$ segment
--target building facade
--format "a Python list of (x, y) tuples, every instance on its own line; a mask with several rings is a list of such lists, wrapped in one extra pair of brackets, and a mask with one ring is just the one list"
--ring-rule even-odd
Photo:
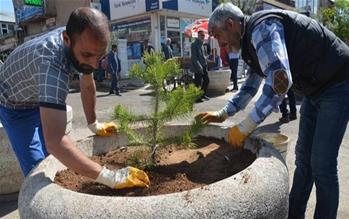
[(22, 0), (13, 0), (14, 8), (16, 17), (16, 21), (20, 29), (23, 33), (23, 37), (22, 41), (26, 41), (36, 36), (61, 26), (65, 26), (71, 12), (77, 8), (82, 7), (95, 7), (100, 8), (100, 1), (98, 0), (43, 0), (42, 6), (33, 6), (25, 5)]
[(101, 0), (102, 11), (107, 15), (111, 23), (113, 38), (114, 43), (118, 43), (119, 56), (121, 61), (122, 69), (121, 74), (126, 78), (129, 67), (133, 64), (141, 61), (141, 52), (142, 44), (146, 39), (154, 47), (156, 51), (161, 51), (161, 45), (165, 42), (166, 38), (171, 38), (173, 51), (174, 56), (189, 56), (192, 39), (184, 35), (184, 28), (193, 22), (197, 19), (210, 17), (209, 16), (213, 9), (214, 5), (211, 0), (122, 0)]

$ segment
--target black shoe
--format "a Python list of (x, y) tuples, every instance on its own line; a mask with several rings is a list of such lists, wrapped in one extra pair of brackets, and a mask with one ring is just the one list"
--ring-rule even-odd
[(289, 116), (281, 116), (283, 117), (279, 118), (279, 121), (282, 123), (288, 123), (290, 121)]
[(114, 94), (114, 93), (115, 92), (111, 91), (110, 90), (109, 95)]
[(292, 114), (289, 115), (289, 119), (290, 121), (295, 120), (297, 119), (297, 115), (292, 113)]
[(202, 99), (206, 100), (210, 100), (210, 98), (208, 96), (204, 95), (203, 94)]
[(196, 103), (199, 103), (204, 102), (202, 98), (198, 98), (196, 101)]
[(119, 92), (117, 93), (115, 93), (115, 95), (120, 96), (122, 96)]
[(239, 90), (238, 86), (234, 86), (232, 90), (234, 91), (238, 91)]

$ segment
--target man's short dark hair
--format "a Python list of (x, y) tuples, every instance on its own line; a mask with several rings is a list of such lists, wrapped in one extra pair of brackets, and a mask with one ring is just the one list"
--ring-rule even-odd
[(112, 49), (116, 49), (118, 47), (116, 46), (118, 45), (114, 44), (112, 45)]
[(74, 37), (81, 34), (82, 32), (88, 28), (90, 28), (97, 38), (101, 39), (105, 39), (105, 34), (110, 34), (110, 30), (108, 20), (106, 16), (102, 13), (95, 9), (86, 7), (82, 7), (77, 9), (72, 12), (68, 20), (68, 22), (66, 26), (66, 31), (71, 40), (74, 41)]

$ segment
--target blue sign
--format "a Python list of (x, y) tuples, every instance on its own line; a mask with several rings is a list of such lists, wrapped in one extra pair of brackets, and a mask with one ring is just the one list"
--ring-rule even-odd
[(141, 54), (142, 48), (141, 50), (142, 44), (139, 42), (130, 42), (132, 43), (128, 43), (127, 50), (128, 55), (128, 59), (141, 59), (141, 55), (143, 54)]
[(146, 0), (146, 11), (151, 11), (160, 9), (159, 8), (159, 0)]
[(21, 7), (17, 8), (15, 8), (16, 19), (17, 23), (20, 23), (28, 20), (36, 16), (40, 16), (44, 15), (44, 9), (43, 7), (33, 6), (22, 5)]
[(163, 2), (163, 7), (164, 9), (175, 10), (177, 11), (178, 9), (178, 0), (165, 0), (161, 1)]

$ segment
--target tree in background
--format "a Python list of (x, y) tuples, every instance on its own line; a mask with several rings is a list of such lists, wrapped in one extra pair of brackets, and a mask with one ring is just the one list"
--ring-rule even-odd
[(347, 0), (336, 0), (333, 7), (325, 8), (320, 10), (321, 18), (321, 19), (325, 26), (329, 28), (332, 31), (340, 38), (348, 44), (349, 36), (349, 1)]
[(255, 12), (257, 0), (220, 0), (219, 3), (223, 3), (230, 2), (239, 7), (243, 12), (245, 14), (249, 15)]

